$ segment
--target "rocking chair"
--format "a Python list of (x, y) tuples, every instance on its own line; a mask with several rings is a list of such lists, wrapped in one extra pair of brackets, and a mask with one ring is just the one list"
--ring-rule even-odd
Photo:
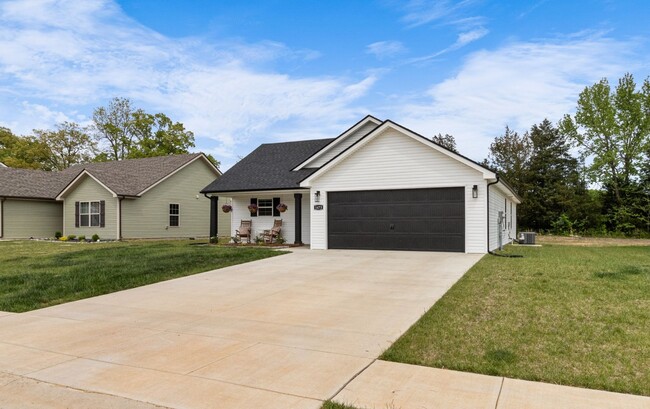
[(236, 236), (241, 242), (243, 238), (246, 238), (248, 243), (251, 243), (251, 239), (252, 221), (250, 220), (241, 220), (240, 228), (236, 230), (235, 238)]
[(280, 235), (282, 227), (282, 219), (278, 220), (274, 220), (273, 228), (266, 230), (263, 231), (263, 238), (265, 243), (273, 243)]

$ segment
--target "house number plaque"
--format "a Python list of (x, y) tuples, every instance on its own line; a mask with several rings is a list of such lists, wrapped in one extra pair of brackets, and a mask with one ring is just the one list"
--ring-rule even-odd
[(323, 210), (324, 206), (322, 205), (314, 205), (314, 210)]

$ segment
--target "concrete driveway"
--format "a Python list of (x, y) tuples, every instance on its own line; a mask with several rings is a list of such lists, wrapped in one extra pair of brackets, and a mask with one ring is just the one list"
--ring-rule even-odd
[(0, 313), (0, 408), (59, 407), (150, 408), (160, 406), (174, 408), (319, 408), (323, 400), (331, 398), (434, 304), (481, 256), (464, 254), (362, 251), (312, 251), (299, 249), (294, 253), (21, 314)]

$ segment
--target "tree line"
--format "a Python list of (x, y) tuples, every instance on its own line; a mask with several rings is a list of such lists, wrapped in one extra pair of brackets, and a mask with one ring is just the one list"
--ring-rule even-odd
[[(546, 119), (534, 125), (522, 135), (506, 126), (504, 133), (496, 137), (490, 146), (488, 156), (482, 164), (494, 170), (509, 182), (524, 200), (518, 207), (519, 230), (530, 230), (560, 234), (572, 234), (650, 236), (650, 80), (646, 79), (639, 88), (631, 74), (625, 74), (613, 89), (605, 78), (580, 92), (575, 115), (566, 115), (556, 124)], [(455, 142), (451, 136), (439, 134), (432, 140), (455, 151)]]
[[(115, 97), (107, 105), (94, 109), (92, 121), (89, 125), (83, 125), (73, 122), (61, 122), (52, 129), (34, 129), (33, 135), (21, 136), (15, 134), (8, 128), (0, 127), (0, 161), (9, 167), (48, 170), (62, 170), (76, 164), (188, 153), (195, 146), (194, 133), (184, 128), (182, 123), (173, 121), (163, 113), (152, 114), (134, 106), (130, 99)], [(217, 165), (219, 164), (211, 155), (207, 156)]]

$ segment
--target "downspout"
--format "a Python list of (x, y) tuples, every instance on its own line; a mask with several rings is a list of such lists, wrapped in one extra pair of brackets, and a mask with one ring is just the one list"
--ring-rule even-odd
[(4, 226), (5, 222), (4, 215), (4, 203), (6, 199), (7, 198), (0, 198), (0, 238), (4, 238)]
[(487, 184), (487, 239), (487, 250), (489, 254), (491, 254), (495, 255), (495, 253), (491, 251), (490, 246), (490, 221), (491, 223), (490, 216), (490, 186), (499, 183), (500, 178), (498, 174), (494, 174), (496, 175), (496, 180), (493, 182)]
[(122, 200), (126, 197), (122, 196), (123, 197), (118, 196), (118, 215), (119, 213), (118, 226), (119, 232), (118, 236), (118, 240), (122, 241)]

